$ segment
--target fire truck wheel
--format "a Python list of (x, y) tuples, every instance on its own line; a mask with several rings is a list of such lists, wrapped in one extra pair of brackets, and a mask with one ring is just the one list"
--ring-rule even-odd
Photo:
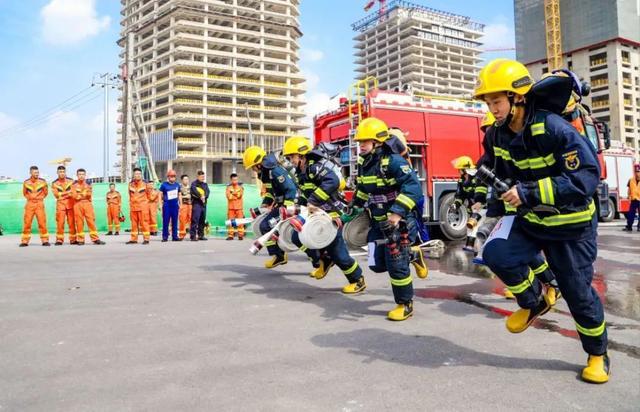
[(452, 240), (461, 240), (466, 238), (467, 231), (466, 226), (468, 215), (466, 208), (462, 207), (456, 210), (450, 208), (454, 201), (455, 193), (448, 193), (441, 198), (440, 202), (439, 215), (440, 229), (445, 238)]
[(617, 214), (616, 211), (616, 205), (614, 201), (610, 198), (608, 200), (608, 206), (609, 212), (606, 216), (602, 216), (600, 219), (601, 222), (609, 222), (613, 221)]

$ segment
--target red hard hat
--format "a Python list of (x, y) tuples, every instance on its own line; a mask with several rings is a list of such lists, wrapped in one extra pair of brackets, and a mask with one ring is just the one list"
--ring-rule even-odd
[(176, 172), (172, 169), (169, 169), (167, 173), (167, 177), (172, 176), (177, 176)]

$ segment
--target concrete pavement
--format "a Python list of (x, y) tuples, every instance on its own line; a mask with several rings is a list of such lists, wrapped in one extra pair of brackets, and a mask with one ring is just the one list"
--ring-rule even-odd
[(398, 324), (385, 320), (386, 311), (394, 307), (388, 277), (365, 270), (368, 288), (363, 295), (348, 297), (338, 292), (345, 280), (336, 268), (321, 282), (308, 277), (309, 264), (301, 253), (293, 254), (289, 264), (270, 271), (261, 268), (266, 255), (252, 256), (248, 253), (249, 241), (224, 241), (161, 243), (156, 239), (149, 245), (125, 246), (126, 236), (104, 238), (109, 244), (42, 248), (35, 241), (30, 248), (19, 249), (17, 237), (0, 237), (0, 411), (174, 410), (295, 411), (549, 410), (637, 410), (640, 403), (640, 288), (640, 234), (620, 234), (616, 225), (601, 228), (601, 255), (597, 267), (607, 307), (613, 374), (607, 385), (590, 385), (580, 381), (579, 374), (586, 361), (564, 302), (524, 334), (510, 335), (504, 327), (504, 316), (516, 306), (499, 295), (502, 286), (486, 272), (471, 266), (466, 255), (453, 244), (445, 255), (430, 261), (432, 269), (428, 280), (414, 280), (417, 295), (414, 318)]

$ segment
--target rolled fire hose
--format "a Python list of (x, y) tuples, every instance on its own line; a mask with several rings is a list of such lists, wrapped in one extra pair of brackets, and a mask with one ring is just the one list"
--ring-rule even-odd
[(293, 243), (292, 238), (294, 232), (296, 232), (296, 228), (292, 225), (291, 220), (288, 220), (281, 222), (278, 229), (279, 235), (277, 243), (280, 248), (285, 252), (293, 252), (298, 251), (299, 247)]
[(299, 234), (300, 241), (305, 246), (311, 249), (321, 249), (329, 246), (336, 237), (338, 232), (338, 229), (330, 216), (324, 212), (318, 212), (309, 215)]
[(367, 212), (363, 212), (347, 223), (343, 227), (343, 237), (349, 249), (358, 249), (367, 245), (367, 235), (371, 224), (369, 216)]
[(255, 218), (252, 223), (252, 230), (254, 234), (254, 238), (256, 239), (260, 238), (263, 234), (260, 229), (261, 222), (266, 218), (267, 214), (268, 213), (262, 213)]

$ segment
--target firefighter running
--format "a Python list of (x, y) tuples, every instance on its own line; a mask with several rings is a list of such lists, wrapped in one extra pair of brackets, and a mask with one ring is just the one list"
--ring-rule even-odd
[(388, 126), (382, 121), (375, 118), (367, 118), (361, 122), (357, 128), (355, 139), (360, 145), (360, 155), (358, 162), (357, 188), (354, 197), (353, 206), (360, 207), (366, 206), (373, 220), (372, 226), (368, 233), (369, 267), (376, 273), (389, 272), (396, 308), (388, 312), (388, 319), (396, 321), (403, 321), (413, 315), (413, 287), (409, 266), (412, 260), (417, 267), (419, 276), (426, 277), (427, 269), (421, 252), (411, 251), (411, 245), (417, 239), (416, 206), (422, 200), (423, 196), (418, 178), (408, 162), (401, 155), (394, 152), (385, 143), (389, 136)]
[[(257, 146), (251, 146), (244, 151), (243, 158), (243, 164), (246, 170), (250, 169), (257, 173), (265, 189), (265, 194), (260, 207), (268, 210), (266, 218), (261, 222), (260, 229), (262, 233), (267, 233), (273, 228), (280, 215), (280, 206), (286, 207), (294, 205), (297, 195), (297, 187), (290, 174), (278, 161), (274, 153), (267, 154), (265, 150)], [(264, 263), (266, 268), (273, 268), (280, 265), (286, 264), (288, 260), (287, 254), (279, 248), (275, 241), (270, 240), (265, 243), (271, 259)]]
[(597, 251), (596, 237), (597, 219), (593, 197), (599, 182), (600, 171), (594, 148), (580, 133), (558, 115), (537, 109), (527, 101), (525, 96), (532, 86), (533, 80), (522, 63), (506, 59), (495, 59), (481, 70), (474, 96), (485, 102), (496, 119), (497, 141), (506, 143), (503, 147), (494, 147), (495, 156), (507, 166), (507, 175), (515, 184), (500, 198), (510, 206), (518, 209), (516, 216), (507, 216), (502, 219), (501, 228), (485, 245), (483, 256), (487, 264), (514, 293), (521, 308), (507, 318), (506, 327), (512, 333), (522, 333), (537, 318), (549, 311), (550, 305), (543, 292), (542, 282), (536, 278), (530, 266), (531, 260), (542, 250), (545, 254), (575, 321), (583, 348), (588, 354), (587, 366), (582, 371), (583, 380), (594, 383), (603, 383), (609, 380), (610, 363), (607, 351), (607, 334), (602, 303), (591, 285)]
[[(327, 213), (338, 225), (338, 231), (335, 239), (326, 247), (317, 251), (317, 268), (312, 272), (312, 276), (317, 279), (323, 279), (334, 264), (342, 270), (349, 283), (341, 289), (344, 294), (354, 294), (364, 291), (366, 284), (359, 264), (350, 256), (342, 235), (341, 215), (343, 206), (339, 194), (342, 178), (332, 168), (322, 151), (317, 148), (313, 150), (307, 138), (303, 136), (293, 136), (285, 142), (283, 154), (295, 168), (295, 171), (301, 191), (298, 203), (307, 206), (310, 214), (321, 210)], [(294, 242), (301, 246), (298, 239), (294, 238)]]

